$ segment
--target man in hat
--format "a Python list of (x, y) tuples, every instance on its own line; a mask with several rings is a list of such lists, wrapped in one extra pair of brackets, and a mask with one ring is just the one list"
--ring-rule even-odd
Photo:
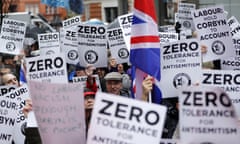
[(130, 93), (129, 95), (128, 91), (124, 91), (122, 88), (122, 75), (120, 73), (116, 72), (111, 72), (107, 74), (104, 78), (106, 81), (106, 88), (107, 92), (112, 94), (119, 95), (126, 97), (130, 97)]

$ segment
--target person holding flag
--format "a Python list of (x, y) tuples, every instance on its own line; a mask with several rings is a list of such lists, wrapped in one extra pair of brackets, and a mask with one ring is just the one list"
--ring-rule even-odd
[(162, 99), (162, 96), (160, 88), (157, 85), (161, 78), (160, 68), (160, 40), (158, 34), (158, 27), (155, 13), (154, 2), (153, 0), (135, 0), (133, 14), (133, 19), (131, 35), (131, 44), (130, 57), (130, 61), (132, 65), (132, 77), (135, 76), (132, 82), (136, 85), (132, 87), (135, 89), (135, 98), (154, 103), (164, 105), (167, 107), (167, 117), (164, 125), (164, 129), (162, 135), (163, 138), (171, 138), (175, 130), (178, 121), (178, 117), (174, 117), (178, 115), (178, 110), (173, 106), (168, 104), (168, 100)]
[[(152, 76), (153, 80), (152, 91), (152, 97), (148, 97), (151, 102), (160, 104), (162, 99), (160, 90), (155, 83), (156, 81), (160, 81), (160, 40), (158, 34), (158, 27), (153, 0), (135, 0), (134, 5), (133, 14), (133, 18), (131, 36), (131, 42), (130, 59), (133, 69), (135, 68), (136, 88), (136, 98), (140, 99), (143, 95), (147, 93), (142, 90), (142, 86), (141, 84), (147, 75)], [(147, 81), (150, 79), (148, 77)]]

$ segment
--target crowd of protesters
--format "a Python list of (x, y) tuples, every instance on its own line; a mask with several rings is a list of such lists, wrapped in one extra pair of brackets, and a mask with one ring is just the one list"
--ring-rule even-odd
[[(81, 66), (79, 63), (75, 65), (71, 64), (67, 64), (68, 79), (69, 83), (73, 83), (73, 77), (87, 76), (86, 86), (83, 93), (84, 96), (85, 116), (87, 127), (88, 128), (89, 123), (94, 102), (95, 94), (98, 90), (95, 77), (93, 77), (94, 73), (98, 75), (102, 91), (105, 92), (129, 98), (131, 98), (132, 83), (131, 78), (131, 67), (126, 63), (117, 63), (117, 60), (113, 57), (109, 51), (108, 58), (108, 67), (103, 67), (97, 68), (92, 65), (89, 65), (85, 67)], [(35, 40), (30, 38), (24, 45), (22, 55), (17, 55), (1, 54), (0, 61), (0, 72), (1, 78), (0, 85), (15, 85), (20, 86), (20, 71), (21, 65), (24, 61), (24, 58), (33, 57), (39, 55), (38, 42)], [(162, 104), (168, 106), (168, 113), (167, 122), (163, 131), (162, 137), (167, 138), (172, 138), (174, 132), (178, 121), (178, 111), (176, 106), (177, 98), (171, 99), (163, 99)], [(42, 144), (40, 136), (37, 128), (26, 129), (26, 143), (31, 144)], [(152, 89), (152, 83), (151, 77), (147, 77), (142, 83), (143, 89), (142, 101), (148, 101), (148, 94)], [(25, 116), (27, 117), (27, 113), (32, 110), (32, 104), (31, 100), (27, 100), (26, 105), (24, 109)]]

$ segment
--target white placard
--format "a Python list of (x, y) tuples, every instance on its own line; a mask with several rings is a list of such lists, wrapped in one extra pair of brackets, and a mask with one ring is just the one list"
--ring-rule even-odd
[(187, 29), (191, 29), (194, 30), (193, 17), (192, 19), (191, 11), (195, 10), (196, 9), (196, 5), (192, 3), (184, 3), (180, 2), (178, 5), (178, 21), (181, 25), (182, 26), (181, 29), (183, 30)]
[(199, 9), (192, 12), (193, 19), (195, 26), (197, 34), (197, 36), (200, 41), (200, 45), (204, 45), (207, 49), (207, 53), (203, 53), (203, 62), (205, 62), (220, 59), (226, 57), (230, 57), (235, 55), (235, 52), (233, 46), (232, 37), (230, 33), (230, 28), (228, 25), (225, 12), (224, 14), (224, 8), (220, 6), (214, 6), (216, 7), (205, 8)]
[(173, 42), (178, 41), (178, 34), (176, 33), (163, 32), (159, 32), (160, 42), (160, 44), (170, 43)]
[(78, 26), (79, 47), (79, 51), (80, 65), (85, 67), (90, 64), (95, 66), (96, 67), (107, 67), (107, 45), (106, 30), (106, 26), (104, 25), (98, 25), (86, 24), (82, 24)]
[(180, 140), (172, 139), (161, 139), (161, 140), (160, 144), (178, 144), (178, 141)]
[[(80, 76), (78, 77), (73, 77), (73, 83), (80, 83), (84, 86), (82, 87), (86, 87), (86, 83), (88, 76)], [(93, 79), (94, 78), (98, 88), (98, 90), (102, 91), (99, 77), (98, 75), (92, 75)]]
[(161, 25), (163, 26), (159, 26), (159, 31), (162, 32), (176, 33), (175, 27), (172, 25)]
[[(14, 132), (14, 128), (16, 124), (17, 111), (17, 107), (18, 105), (15, 99), (12, 99), (4, 97), (0, 97), (0, 103), (1, 103), (0, 108), (1, 112), (0, 115), (1, 120), (0, 127), (1, 127), (0, 132), (0, 143), (3, 144), (11, 144), (11, 143), (13, 139)], [(10, 106), (12, 107), (7, 107), (7, 105), (6, 104), (12, 105)], [(4, 103), (5, 103), (5, 105), (1, 104)]]
[(111, 54), (111, 56), (115, 58), (116, 59), (118, 64), (121, 63), (128, 63), (129, 61), (129, 51), (124, 40), (122, 29), (119, 27), (117, 28), (107, 29), (107, 37)]
[[(22, 111), (23, 108), (25, 104), (25, 101), (28, 97), (29, 99), (29, 91), (27, 85), (23, 85), (23, 86), (13, 89), (1, 96), (0, 98), (4, 98), (6, 101), (11, 100), (11, 102), (5, 102), (1, 101), (0, 115), (5, 113), (6, 115), (11, 113), (15, 115), (14, 120), (5, 118), (4, 119), (6, 123), (14, 122), (13, 135), (14, 136), (11, 136), (16, 144), (24, 144), (25, 139), (25, 135), (23, 131), (24, 127), (25, 124), (26, 126), (26, 119)], [(4, 110), (4, 105), (7, 106), (7, 104), (10, 111), (8, 111)], [(2, 138), (4, 138), (3, 134), (1, 137), (0, 135), (0, 143), (2, 144), (1, 139)], [(1, 129), (5, 130), (2, 126)], [(11, 87), (9, 88), (14, 88), (12, 87)], [(13, 101), (15, 102), (12, 102)], [(13, 110), (10, 110), (11, 109)], [(11, 111), (13, 112), (10, 112)]]
[(38, 34), (38, 38), (40, 53), (40, 55), (48, 55), (59, 54), (60, 52), (60, 43), (59, 32), (54, 32), (56, 33), (50, 33)]
[(154, 144), (159, 144), (160, 142), (162, 131), (166, 113), (166, 107), (160, 105), (152, 104), (136, 100), (125, 98), (119, 96), (103, 93), (97, 92), (94, 106), (91, 120), (90, 127), (88, 134), (87, 144), (97, 144), (107, 143), (106, 140), (110, 143), (116, 143), (147, 144), (145, 143)]
[(238, 71), (226, 70), (203, 70), (202, 79), (202, 84), (205, 86), (215, 86), (223, 88), (223, 89), (229, 96), (232, 102), (234, 107), (235, 107), (236, 113), (240, 120), (240, 75)]
[(133, 14), (131, 13), (127, 14), (119, 16), (118, 17), (118, 21), (122, 30), (124, 39), (127, 47), (130, 52), (130, 45), (131, 31), (131, 27), (133, 19)]
[(31, 96), (33, 103), (33, 110), (35, 113), (37, 121), (39, 126), (39, 130), (41, 137), (42, 143), (47, 144), (74, 144), (79, 143), (83, 144), (87, 141), (84, 139), (86, 138), (85, 131), (86, 130), (85, 121), (84, 105), (83, 90), (82, 86), (79, 84), (56, 84), (44, 83), (33, 81), (29, 81), (29, 87)]
[(16, 55), (20, 54), (22, 49), (23, 49), (23, 44), (26, 31), (26, 26), (27, 26), (26, 22), (10, 19), (3, 19), (2, 24), (0, 37), (0, 41), (1, 47), (0, 52), (5, 53)]
[(235, 112), (230, 100), (228, 96), (221, 88), (213, 87), (194, 86), (190, 87), (183, 88), (179, 91), (180, 117), (180, 138), (182, 144), (189, 144), (193, 143), (200, 144), (206, 143), (221, 144), (231, 143), (232, 144), (239, 144), (240, 142), (239, 130), (239, 126)]
[(66, 20), (65, 20), (62, 22), (63, 26), (64, 29), (71, 28), (75, 26), (76, 26), (81, 23), (81, 16), (75, 16), (70, 18)]
[(64, 54), (65, 54), (66, 60), (67, 63), (76, 65), (79, 61), (80, 57), (79, 59), (78, 44), (78, 34), (77, 30), (75, 30), (68, 28), (70, 29), (63, 29), (63, 35), (61, 49)]
[(235, 16), (231, 16), (228, 20), (228, 24), (230, 27), (230, 29), (232, 36), (240, 36), (240, 32), (239, 34), (240, 28), (240, 24), (236, 18)]
[(162, 44), (161, 51), (161, 76), (160, 87), (162, 92), (162, 96), (165, 98), (172, 97), (177, 97), (178, 95), (178, 89), (183, 86), (188, 86), (193, 85), (199, 83), (201, 76), (202, 72), (201, 74), (202, 65), (200, 47), (198, 41), (195, 39), (186, 39), (188, 40), (183, 40), (163, 45)]
[(28, 80), (32, 80), (44, 82), (57, 83), (68, 83), (68, 79), (66, 67), (66, 61), (64, 56), (62, 53), (57, 55), (37, 56), (39, 57), (26, 58), (27, 81)]
[(17, 86), (13, 85), (2, 85), (4, 86), (0, 86), (0, 96), (4, 96), (3, 95), (8, 93), (16, 89)]

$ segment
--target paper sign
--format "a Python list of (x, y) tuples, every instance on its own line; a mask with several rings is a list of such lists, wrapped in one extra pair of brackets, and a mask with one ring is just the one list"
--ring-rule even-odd
[(228, 95), (234, 107), (235, 107), (236, 113), (240, 120), (240, 80), (240, 76), (238, 71), (224, 70), (203, 70), (202, 79), (202, 84), (206, 86), (215, 86), (223, 88), (223, 89)]
[(125, 43), (128, 49), (129, 52), (130, 50), (130, 45), (131, 31), (131, 27), (133, 19), (133, 14), (131, 13), (123, 15), (122, 15), (118, 17), (118, 21), (122, 30), (124, 39), (125, 41)]
[(106, 26), (104, 25), (98, 25), (86, 24), (82, 24), (78, 26), (78, 29), (79, 47), (79, 51), (80, 65), (82, 66), (93, 65), (96, 67), (107, 67), (107, 45), (106, 30)]
[(84, 144), (86, 135), (85, 134), (85, 117), (84, 108), (83, 89), (81, 85), (77, 84), (55, 84), (45, 83), (30, 81), (29, 84), (30, 92), (33, 104), (33, 110), (35, 113), (42, 141), (45, 144), (75, 144), (79, 143)]
[[(84, 86), (82, 87), (86, 87), (86, 83), (88, 76), (80, 76), (78, 77), (73, 77), (73, 83), (80, 83)], [(98, 90), (102, 91), (99, 77), (98, 75), (92, 75), (94, 78), (96, 82), (98, 89)]]
[(183, 86), (188, 86), (193, 85), (199, 83), (201, 76), (202, 63), (201, 56), (200, 47), (198, 41), (195, 39), (186, 39), (188, 40), (183, 40), (166, 44), (161, 46), (161, 77), (160, 86), (163, 98), (173, 97), (177, 97), (178, 95), (178, 89), (182, 87)]
[(166, 107), (160, 105), (152, 104), (136, 100), (125, 98), (118, 96), (99, 92), (96, 94), (96, 98), (93, 111), (91, 120), (90, 127), (88, 134), (87, 144), (102, 144), (115, 143), (138, 144), (147, 144), (145, 143), (154, 144), (159, 144), (160, 142), (162, 131), (166, 113)]
[(63, 28), (65, 29), (70, 28), (76, 26), (81, 23), (81, 17), (79, 16), (75, 16), (73, 17), (63, 21), (62, 24), (63, 24)]
[(178, 141), (180, 140), (172, 139), (161, 139), (161, 140), (160, 144), (178, 144)]
[(4, 96), (3, 95), (8, 93), (16, 89), (16, 86), (14, 85), (2, 85), (4, 86), (0, 86), (0, 96)]
[(2, 25), (1, 29), (0, 40), (1, 47), (0, 52), (5, 53), (16, 55), (20, 54), (23, 47), (23, 45), (25, 34), (27, 24), (25, 22), (11, 19), (3, 19)]
[(73, 64), (76, 65), (79, 61), (80, 57), (79, 59), (78, 44), (78, 34), (77, 30), (75, 30), (68, 28), (70, 29), (63, 29), (63, 35), (61, 48), (63, 53), (64, 53), (66, 58), (66, 62), (69, 64)]
[(240, 32), (239, 34), (240, 30), (240, 24), (236, 18), (237, 17), (233, 16), (229, 18), (228, 21), (228, 25), (230, 26), (230, 30), (231, 34), (233, 37), (236, 36), (240, 36)]
[(60, 52), (60, 43), (59, 32), (54, 32), (56, 33), (50, 33), (38, 34), (38, 38), (40, 53), (40, 55), (44, 55), (42, 56), (48, 55), (59, 54)]
[(181, 29), (183, 30), (187, 29), (191, 29), (194, 30), (193, 17), (192, 19), (191, 11), (195, 10), (196, 9), (196, 5), (194, 4), (188, 3), (184, 3), (180, 2), (178, 5), (178, 21), (181, 25), (182, 26)]
[(233, 36), (233, 42), (235, 53), (235, 55), (231, 57), (227, 57), (219, 60), (221, 60), (221, 69), (224, 70), (240, 70), (239, 65), (240, 67), (240, 36)]
[(159, 26), (159, 31), (162, 32), (176, 33), (175, 27), (172, 25), (162, 25), (164, 26)]
[(107, 37), (111, 54), (111, 56), (115, 58), (116, 59), (118, 64), (123, 63), (128, 63), (129, 61), (129, 51), (127, 47), (126, 48), (126, 44), (123, 37), (123, 33), (120, 27), (117, 28), (107, 29)]
[(233, 47), (232, 38), (232, 37), (230, 33), (230, 28), (227, 22), (226, 15), (224, 11), (223, 7), (217, 6), (214, 7), (206, 8), (199, 9), (192, 12), (193, 19), (195, 26), (197, 34), (197, 36), (200, 41), (200, 45), (202, 45), (206, 47), (207, 48), (207, 52), (203, 54), (203, 62), (205, 62), (220, 59), (226, 57), (236, 56), (235, 55), (235, 51)]
[(57, 55), (51, 55), (34, 57), (30, 58), (26, 58), (27, 78), (28, 80), (32, 80), (45, 82), (56, 83), (68, 83), (66, 66), (66, 62), (65, 58), (63, 54), (59, 54)]
[(0, 132), (0, 143), (3, 144), (10, 144), (13, 138), (14, 129), (15, 123), (16, 125), (17, 110), (18, 106), (15, 100), (4, 97), (0, 97), (0, 117), (1, 121), (0, 126), (1, 127)]
[(160, 32), (159, 31), (160, 43), (161, 44), (169, 43), (173, 42), (178, 41), (178, 34), (176, 33)]
[[(25, 99), (27, 99), (29, 95), (28, 96), (29, 93), (27, 85), (24, 85), (20, 87), (7, 93), (0, 97), (0, 99), (4, 99), (5, 100), (0, 100), (0, 119), (6, 121), (1, 125), (9, 123), (8, 124), (10, 125), (5, 125), (5, 128), (1, 126), (0, 132), (0, 143), (2, 143), (1, 139), (7, 139), (11, 137), (11, 139), (13, 139), (16, 144), (24, 144), (25, 136), (22, 129), (23, 129), (25, 124), (26, 124), (26, 119), (22, 111), (23, 108), (25, 104)], [(10, 135), (6, 136), (7, 135), (3, 136), (11, 129), (12, 129), (11, 136)], [(10, 116), (8, 115), (12, 115), (15, 116), (11, 118), (11, 116), (7, 118), (6, 116)], [(1, 132), (2, 129), (4, 132), (5, 133)], [(10, 142), (7, 143), (11, 143), (11, 140)], [(10, 124), (11, 122), (11, 126)]]
[(234, 109), (228, 96), (221, 88), (213, 87), (209, 87), (195, 86), (191, 87), (182, 88), (179, 92), (180, 114), (180, 136), (182, 144), (189, 144), (193, 143), (200, 144), (225, 144), (229, 143), (234, 144), (240, 144), (239, 128), (239, 124), (238, 124)]

